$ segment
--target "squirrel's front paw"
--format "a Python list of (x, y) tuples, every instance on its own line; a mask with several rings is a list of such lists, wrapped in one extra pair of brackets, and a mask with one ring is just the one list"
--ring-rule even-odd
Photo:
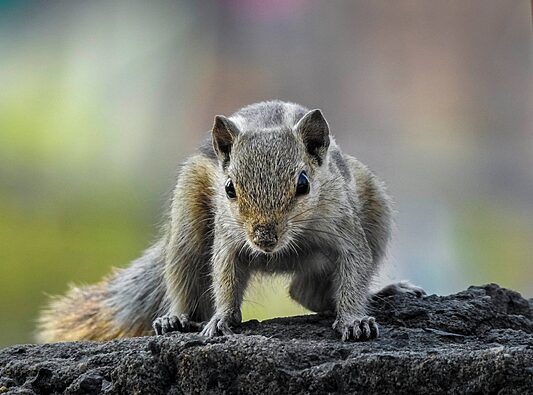
[(207, 337), (214, 337), (220, 335), (232, 335), (233, 333), (229, 326), (231, 321), (229, 317), (221, 315), (215, 314), (205, 326), (202, 331), (200, 335)]
[(374, 317), (363, 316), (362, 318), (350, 319), (337, 318), (332, 327), (341, 334), (342, 341), (357, 340), (365, 340), (377, 338), (379, 334), (378, 326)]
[(181, 332), (198, 332), (201, 328), (201, 324), (191, 321), (186, 314), (182, 314), (179, 316), (169, 314), (158, 318), (154, 320), (152, 325), (156, 335), (160, 335), (176, 331)]

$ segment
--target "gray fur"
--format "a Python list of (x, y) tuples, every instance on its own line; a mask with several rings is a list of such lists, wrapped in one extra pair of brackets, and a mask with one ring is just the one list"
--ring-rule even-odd
[[(136, 322), (149, 327), (156, 316), (162, 316), (153, 323), (157, 333), (183, 329), (189, 322), (209, 320), (202, 333), (207, 336), (232, 333), (230, 327), (240, 322), (242, 299), (250, 277), (255, 272), (293, 274), (290, 296), (306, 307), (316, 311), (334, 311), (337, 317), (334, 326), (344, 340), (377, 337), (377, 327), (373, 318), (365, 316), (365, 306), (372, 278), (386, 249), (391, 227), (391, 206), (383, 186), (370, 171), (354, 158), (341, 153), (320, 110), (309, 111), (298, 104), (270, 101), (247, 106), (229, 117), (217, 117), (213, 131), (214, 149), (205, 144), (200, 151), (201, 155), (192, 158), (182, 167), (175, 190), (169, 222), (163, 239), (130, 267), (119, 272), (109, 286), (112, 296), (109, 303), (116, 312), (115, 318), (123, 325)], [(310, 179), (310, 193), (303, 196), (296, 196), (296, 182), (301, 171), (305, 171)], [(208, 182), (205, 193), (200, 196), (191, 196), (190, 186), (203, 176)], [(256, 243), (258, 235), (277, 242), (273, 251), (267, 253)], [(229, 177), (234, 182), (238, 199), (227, 199), (224, 186)]]
[(231, 118), (238, 118), (242, 119), (246, 122), (238, 126), (243, 130), (247, 130), (273, 128), (287, 126), (292, 126), (295, 124), (294, 119), (287, 119), (287, 116), (299, 116), (298, 120), (307, 112), (304, 108), (296, 104), (279, 101), (269, 101), (254, 104), (244, 107), (232, 115)]
[(216, 160), (217, 158), (213, 145), (212, 140), (210, 137), (209, 139), (205, 139), (200, 146), (199, 150), (200, 154), (207, 158), (212, 160)]
[(165, 292), (163, 272), (164, 264), (163, 243), (159, 242), (146, 251), (141, 257), (131, 263), (129, 267), (119, 270), (108, 285), (110, 297), (106, 304), (115, 312), (115, 318), (123, 327), (146, 326), (146, 321), (152, 321), (169, 310), (169, 304)]
[(344, 159), (342, 153), (338, 150), (332, 150), (330, 154), (332, 159), (330, 162), (330, 169), (333, 173), (335, 169), (331, 168), (332, 167), (337, 167), (337, 168), (341, 174), (345, 182), (349, 182), (351, 176), (350, 171), (345, 160)]

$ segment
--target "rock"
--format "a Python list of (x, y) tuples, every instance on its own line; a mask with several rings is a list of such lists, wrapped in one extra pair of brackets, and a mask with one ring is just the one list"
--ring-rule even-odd
[(174, 334), (163, 336), (126, 339), (104, 343), (83, 342), (14, 346), (0, 351), (0, 393), (58, 393), (81, 394), (106, 393), (178, 394), (201, 393), (329, 393), (457, 393), (533, 394), (533, 303), (523, 298), (516, 292), (491, 284), (479, 287), (474, 287), (450, 296), (430, 296), (418, 298), (412, 295), (398, 295), (372, 300), (371, 309), (380, 325), (381, 337), (375, 341), (342, 343), (331, 328), (333, 317), (314, 315), (275, 319), (262, 322), (252, 321), (243, 324), (235, 336), (205, 339), (195, 334)]

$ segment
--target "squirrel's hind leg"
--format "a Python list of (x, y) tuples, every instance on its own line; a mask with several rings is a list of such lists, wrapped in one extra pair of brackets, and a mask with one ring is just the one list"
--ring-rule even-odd
[(396, 283), (390, 284), (386, 286), (380, 290), (371, 294), (371, 297), (385, 297), (402, 294), (411, 294), (417, 297), (421, 297), (426, 295), (424, 289), (413, 284), (408, 281), (404, 280)]
[(306, 308), (314, 312), (321, 313), (327, 313), (332, 314), (335, 310), (334, 293), (333, 295), (332, 279), (319, 273), (296, 273), (293, 278), (289, 290), (289, 294), (291, 298)]

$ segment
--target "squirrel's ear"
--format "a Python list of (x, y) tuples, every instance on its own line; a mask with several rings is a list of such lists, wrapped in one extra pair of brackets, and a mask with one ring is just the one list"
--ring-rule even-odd
[(321, 165), (330, 143), (329, 134), (329, 126), (320, 109), (314, 109), (305, 114), (295, 126), (294, 129), (301, 137), (306, 147), (308, 153), (317, 161), (318, 165)]
[(212, 141), (215, 152), (221, 161), (225, 162), (229, 161), (229, 157), (233, 143), (239, 132), (238, 128), (231, 120), (226, 117), (218, 114), (215, 118), (212, 133)]

